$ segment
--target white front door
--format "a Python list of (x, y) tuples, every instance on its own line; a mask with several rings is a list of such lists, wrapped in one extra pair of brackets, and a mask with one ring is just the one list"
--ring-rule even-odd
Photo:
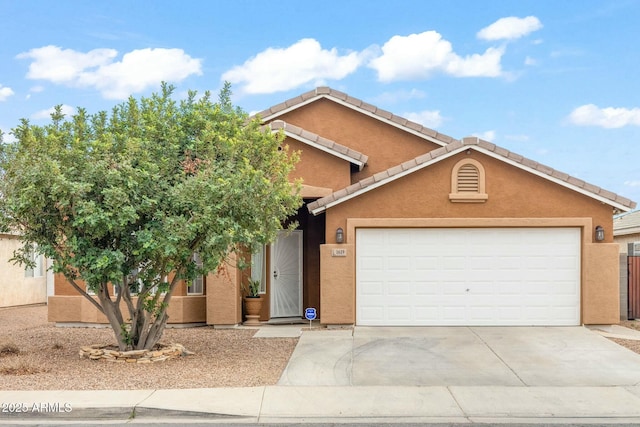
[(303, 235), (301, 229), (290, 232), (280, 232), (276, 241), (271, 247), (271, 285), (270, 294), (272, 318), (283, 317), (297, 317), (302, 315), (302, 249)]

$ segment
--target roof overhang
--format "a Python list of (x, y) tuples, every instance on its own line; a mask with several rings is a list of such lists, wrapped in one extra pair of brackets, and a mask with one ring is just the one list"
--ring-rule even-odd
[(476, 144), (463, 144), (457, 148), (420, 163), (416, 166), (386, 177), (382, 177), (378, 174), (374, 175), (375, 182), (362, 188), (351, 191), (345, 188), (346, 194), (341, 196), (330, 202), (309, 210), (313, 215), (317, 215), (336, 205), (340, 204), (401, 178), (428, 167), (434, 164), (468, 150), (473, 150), (491, 157), (506, 163), (564, 187), (597, 200), (614, 208), (622, 212), (629, 212), (632, 208), (581, 187), (580, 186), (551, 175), (541, 170), (532, 167), (504, 156), (496, 152), (482, 147)]
[(305, 93), (300, 97), (289, 100), (270, 109), (262, 111), (259, 115), (263, 122), (268, 122), (299, 108), (312, 103), (321, 99), (327, 99), (377, 120), (431, 142), (436, 144), (441, 147), (446, 145), (454, 139), (446, 135), (441, 134), (433, 130), (384, 110), (378, 108), (372, 105), (327, 87), (318, 87), (313, 91)]

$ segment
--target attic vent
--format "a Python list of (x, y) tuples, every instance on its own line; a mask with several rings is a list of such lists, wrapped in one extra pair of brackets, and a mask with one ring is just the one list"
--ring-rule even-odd
[(484, 202), (489, 198), (485, 191), (485, 176), (484, 169), (481, 163), (473, 159), (467, 159), (462, 160), (455, 165), (452, 170), (451, 191), (449, 195), (450, 201), (455, 202), (480, 203)]
[(457, 178), (457, 193), (466, 192), (479, 193), (479, 173), (478, 168), (473, 165), (468, 163), (463, 165), (458, 169)]

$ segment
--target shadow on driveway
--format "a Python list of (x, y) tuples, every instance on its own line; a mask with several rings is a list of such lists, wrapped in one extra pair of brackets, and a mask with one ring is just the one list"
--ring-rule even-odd
[(431, 386), (626, 386), (640, 384), (640, 356), (583, 327), (356, 327), (352, 330), (328, 330), (304, 332), (278, 384), (283, 385), (363, 386), (378, 385)]

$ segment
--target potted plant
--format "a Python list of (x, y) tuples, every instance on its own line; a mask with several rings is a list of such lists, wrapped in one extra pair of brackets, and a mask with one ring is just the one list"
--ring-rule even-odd
[(246, 290), (247, 294), (244, 298), (246, 318), (245, 325), (260, 325), (259, 318), (263, 300), (260, 294), (260, 290), (261, 284), (259, 280), (249, 279), (246, 285)]

